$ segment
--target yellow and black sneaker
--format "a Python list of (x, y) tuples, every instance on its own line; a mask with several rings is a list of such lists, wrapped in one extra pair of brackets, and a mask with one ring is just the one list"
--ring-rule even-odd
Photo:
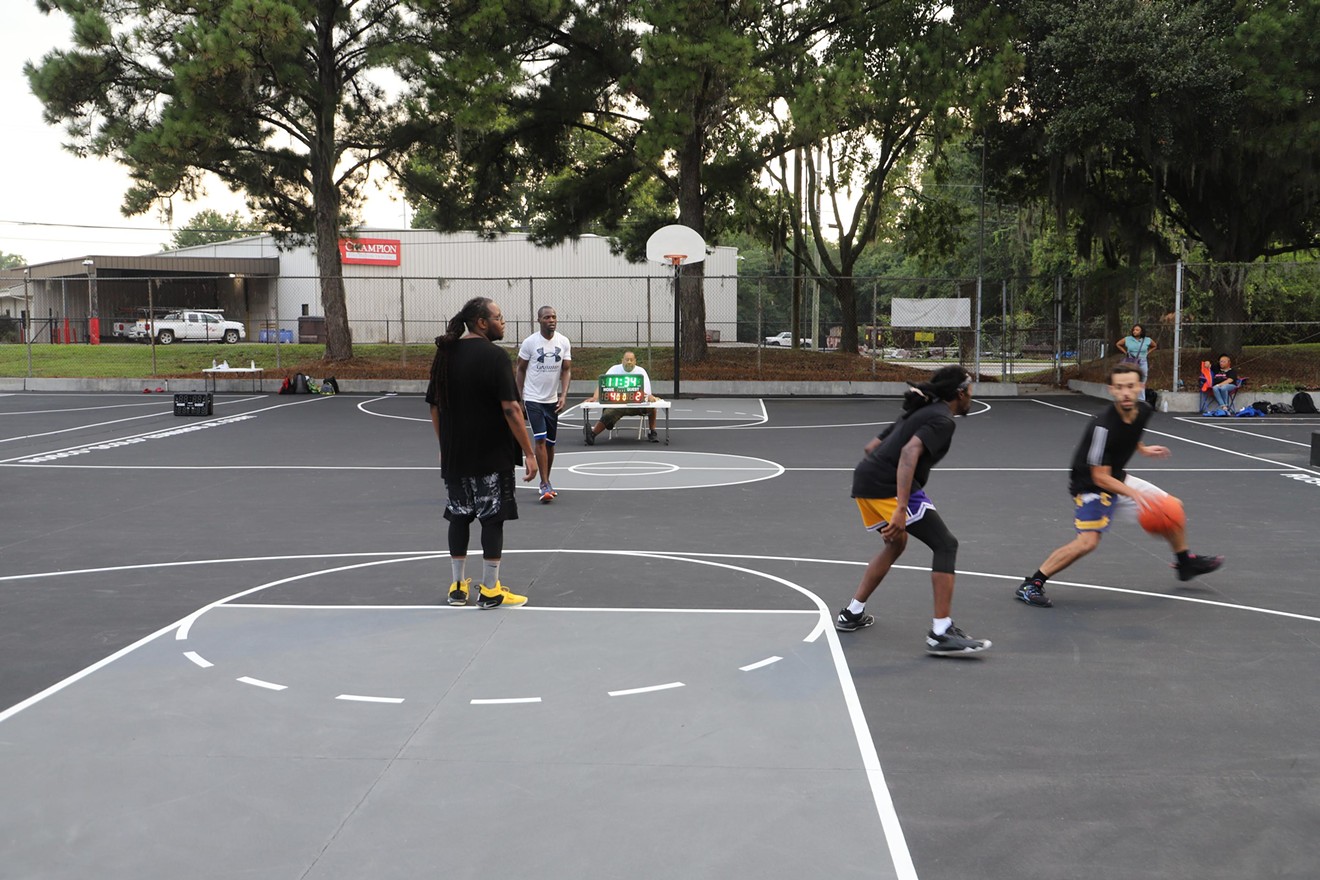
[(467, 578), (461, 581), (457, 581), (452, 584), (448, 592), (447, 601), (449, 605), (461, 606), (467, 604), (471, 579)]
[(477, 601), (477, 606), (484, 609), (500, 607), (513, 607), (522, 605), (527, 602), (527, 597), (510, 592), (507, 588), (497, 581), (495, 588), (489, 588), (484, 585), (479, 585), (479, 595)]

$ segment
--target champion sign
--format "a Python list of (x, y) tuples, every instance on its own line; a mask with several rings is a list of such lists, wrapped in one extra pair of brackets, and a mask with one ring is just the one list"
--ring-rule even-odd
[(342, 264), (397, 266), (401, 265), (401, 240), (357, 238), (339, 239), (339, 248)]

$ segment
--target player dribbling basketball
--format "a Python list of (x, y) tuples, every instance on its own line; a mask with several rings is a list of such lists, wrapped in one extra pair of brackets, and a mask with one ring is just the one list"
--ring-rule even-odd
[[(1171, 452), (1164, 446), (1143, 444), (1141, 437), (1154, 411), (1142, 398), (1141, 374), (1136, 366), (1119, 363), (1110, 370), (1109, 391), (1114, 404), (1091, 420), (1073, 457), (1069, 490), (1075, 505), (1074, 523), (1077, 534), (1073, 540), (1055, 550), (1015, 591), (1015, 598), (1035, 607), (1052, 607), (1052, 601), (1044, 592), (1045, 581), (1095, 549), (1112, 523), (1123, 518), (1136, 522), (1138, 507), (1165, 493), (1158, 486), (1125, 473), (1125, 467), (1135, 452), (1154, 458), (1167, 458)], [(1175, 571), (1183, 582), (1218, 569), (1223, 561), (1222, 557), (1190, 554), (1183, 526), (1179, 526), (1163, 534), (1175, 554)]]

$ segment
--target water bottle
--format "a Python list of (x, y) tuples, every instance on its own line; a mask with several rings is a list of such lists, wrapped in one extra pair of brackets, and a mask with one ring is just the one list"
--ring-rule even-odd
[(1168, 411), (1168, 403), (1167, 396), (1162, 396), (1160, 402), (1160, 411), (1167, 413)]

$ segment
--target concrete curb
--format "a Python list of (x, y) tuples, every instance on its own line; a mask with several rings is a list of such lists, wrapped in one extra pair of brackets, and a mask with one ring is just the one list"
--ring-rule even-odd
[[(906, 392), (909, 384), (902, 382), (812, 382), (680, 381), (683, 396), (714, 397), (897, 397)], [(98, 392), (141, 393), (146, 389), (162, 388), (167, 392), (197, 392), (211, 390), (211, 381), (200, 378), (151, 379), (0, 378), (0, 391)], [(387, 393), (424, 394), (428, 383), (424, 380), (370, 379), (359, 380), (337, 379), (341, 393), (380, 394)], [(1012, 398), (1027, 394), (1014, 383), (978, 383), (975, 388), (976, 398)], [(225, 393), (253, 393), (251, 378), (217, 379), (214, 390)], [(570, 404), (589, 396), (595, 388), (594, 381), (581, 380), (570, 382)], [(283, 377), (267, 376), (259, 382), (260, 393), (276, 393)], [(673, 382), (656, 380), (652, 386), (658, 397), (672, 396)], [(1031, 394), (1043, 393), (1038, 386), (1031, 386)]]
[[(1196, 414), (1200, 412), (1200, 392), (1175, 392), (1161, 391), (1157, 389), (1161, 411)], [(1296, 393), (1252, 391), (1249, 387), (1240, 392), (1237, 401), (1237, 407), (1241, 407), (1257, 401), (1291, 404)], [(1068, 384), (1071, 390), (1094, 397), (1110, 400), (1108, 388), (1104, 383), (1070, 380)], [(1312, 399), (1320, 405), (1320, 392), (1307, 392)]]

